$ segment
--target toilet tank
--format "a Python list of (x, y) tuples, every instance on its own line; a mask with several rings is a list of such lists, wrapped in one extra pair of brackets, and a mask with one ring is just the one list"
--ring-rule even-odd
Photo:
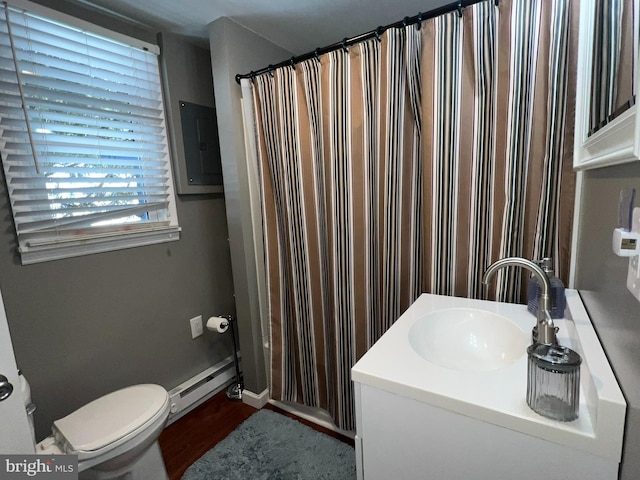
[(31, 432), (33, 444), (36, 444), (35, 434), (34, 419), (34, 414), (36, 407), (32, 402), (31, 397), (31, 391), (30, 384), (21, 372), (19, 370), (19, 376), (22, 398), (23, 398)]

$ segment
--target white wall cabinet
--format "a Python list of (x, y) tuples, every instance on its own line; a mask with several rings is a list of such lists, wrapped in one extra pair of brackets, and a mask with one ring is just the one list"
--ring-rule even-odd
[[(640, 124), (636, 96), (638, 89), (638, 45), (639, 39), (638, 10), (639, 0), (589, 0), (580, 3), (580, 25), (575, 128), (574, 169), (588, 169), (635, 161), (640, 158)], [(606, 43), (609, 47), (603, 46), (599, 32), (603, 32), (614, 41)], [(616, 85), (614, 91), (608, 88), (609, 84)], [(606, 98), (609, 91), (611, 99)]]

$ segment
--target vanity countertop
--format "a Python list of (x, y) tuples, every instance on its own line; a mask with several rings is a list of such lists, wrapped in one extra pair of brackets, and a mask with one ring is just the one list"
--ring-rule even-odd
[(522, 305), (426, 294), (421, 295), (364, 356), (352, 368), (352, 377), (354, 381), (467, 416), (607, 458), (620, 461), (626, 404), (621, 392), (577, 291), (566, 290), (567, 303), (566, 318), (557, 320), (559, 343), (576, 351), (582, 355), (579, 419), (569, 422), (557, 422), (534, 413), (526, 403), (527, 356), (525, 351), (517, 361), (500, 369), (484, 371), (465, 371), (449, 369), (425, 360), (409, 345), (409, 331), (417, 320), (436, 310), (465, 307), (489, 311), (512, 320), (528, 338), (536, 318)]

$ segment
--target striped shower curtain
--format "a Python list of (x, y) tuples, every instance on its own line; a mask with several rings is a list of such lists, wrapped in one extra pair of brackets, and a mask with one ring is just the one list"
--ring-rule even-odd
[[(254, 78), (253, 87), (271, 333), (271, 398), (327, 409), (340, 429), (354, 428), (354, 406), (350, 367), (422, 292), (480, 298), (482, 273), (492, 261), (505, 256), (554, 257), (561, 277), (568, 272), (574, 179), (571, 173), (572, 97), (570, 44), (575, 41), (577, 15), (570, 0), (501, 1), (497, 7), (493, 0), (466, 8), (460, 17), (456, 11), (412, 26), (388, 30), (380, 37)], [(506, 301), (519, 301), (522, 275), (508, 272), (499, 277), (490, 295)]]

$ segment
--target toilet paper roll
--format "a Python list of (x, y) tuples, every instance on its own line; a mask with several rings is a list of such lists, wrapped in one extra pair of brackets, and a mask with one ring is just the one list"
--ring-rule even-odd
[(225, 318), (221, 317), (213, 316), (215, 317), (210, 317), (207, 321), (206, 326), (209, 330), (218, 332), (219, 333), (223, 333), (227, 331), (229, 327), (229, 320)]

